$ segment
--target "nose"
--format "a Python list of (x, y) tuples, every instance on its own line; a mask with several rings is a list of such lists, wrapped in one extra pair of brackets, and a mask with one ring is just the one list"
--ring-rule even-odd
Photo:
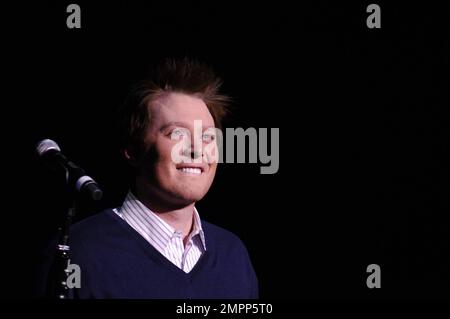
[(200, 157), (201, 155), (201, 153), (197, 150), (191, 150), (190, 155), (192, 159), (196, 159)]
[(192, 135), (191, 133), (191, 142), (190, 154), (191, 159), (196, 159), (202, 157), (202, 151), (203, 146), (202, 143), (203, 143), (201, 134), (197, 134), (197, 135), (193, 133)]
[(202, 144), (203, 142), (201, 137), (195, 138), (194, 133), (193, 135), (192, 133), (190, 138), (185, 140), (185, 142), (182, 153), (183, 155), (184, 156), (194, 160), (202, 157), (203, 155), (203, 146)]
[(196, 159), (201, 157), (202, 155), (201, 151), (193, 148), (191, 147), (187, 147), (189, 148), (184, 149), (183, 155), (190, 158), (195, 160)]

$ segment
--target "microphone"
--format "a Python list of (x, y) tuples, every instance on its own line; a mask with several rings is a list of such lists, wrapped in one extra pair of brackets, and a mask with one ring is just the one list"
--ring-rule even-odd
[(85, 174), (84, 170), (68, 159), (62, 154), (60, 149), (58, 145), (55, 141), (49, 139), (45, 139), (38, 143), (36, 147), (36, 151), (38, 155), (52, 166), (56, 165), (60, 165), (66, 169), (69, 173), (69, 176), (73, 183), (75, 181), (75, 189), (80, 193), (84, 192), (88, 193), (90, 197), (94, 200), (101, 200), (103, 193), (96, 182), (89, 176)]

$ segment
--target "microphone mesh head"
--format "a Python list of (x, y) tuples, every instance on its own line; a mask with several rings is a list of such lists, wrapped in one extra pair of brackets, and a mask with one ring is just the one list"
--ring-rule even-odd
[(45, 139), (38, 143), (37, 147), (35, 148), (40, 157), (48, 151), (54, 149), (52, 150), (60, 151), (60, 149), (57, 143), (52, 140), (48, 139)]

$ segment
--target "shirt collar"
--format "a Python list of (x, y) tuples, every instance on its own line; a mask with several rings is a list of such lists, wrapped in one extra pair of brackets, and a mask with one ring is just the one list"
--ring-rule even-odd
[[(132, 218), (134, 221), (138, 221), (145, 226), (140, 229), (145, 229), (146, 235), (155, 240), (158, 236), (158, 242), (163, 241), (167, 247), (168, 242), (176, 235), (177, 230), (167, 223), (135, 197), (133, 193), (129, 191), (119, 212), (124, 219)], [(206, 243), (201, 221), (199, 214), (196, 208), (194, 206), (193, 223), (191, 232), (188, 236), (189, 239), (193, 239), (197, 235), (200, 237), (203, 248), (206, 252)]]

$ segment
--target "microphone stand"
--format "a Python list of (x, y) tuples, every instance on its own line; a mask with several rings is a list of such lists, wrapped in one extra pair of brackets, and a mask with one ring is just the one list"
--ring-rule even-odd
[(69, 273), (68, 269), (70, 258), (69, 233), (70, 228), (72, 221), (76, 214), (76, 201), (74, 198), (72, 206), (68, 210), (64, 219), (63, 224), (59, 229), (59, 237), (58, 242), (56, 248), (56, 286), (55, 297), (58, 299), (68, 299), (68, 292), (67, 281)]
[(55, 271), (55, 285), (53, 291), (53, 297), (57, 299), (68, 299), (69, 288), (67, 285), (67, 281), (69, 274), (68, 265), (69, 267), (70, 257), (69, 232), (72, 221), (76, 214), (77, 210), (77, 193), (74, 189), (73, 185), (71, 185), (71, 179), (69, 171), (64, 167), (68, 191), (71, 197), (72, 204), (67, 211), (61, 226), (58, 228), (59, 234), (56, 250)]

